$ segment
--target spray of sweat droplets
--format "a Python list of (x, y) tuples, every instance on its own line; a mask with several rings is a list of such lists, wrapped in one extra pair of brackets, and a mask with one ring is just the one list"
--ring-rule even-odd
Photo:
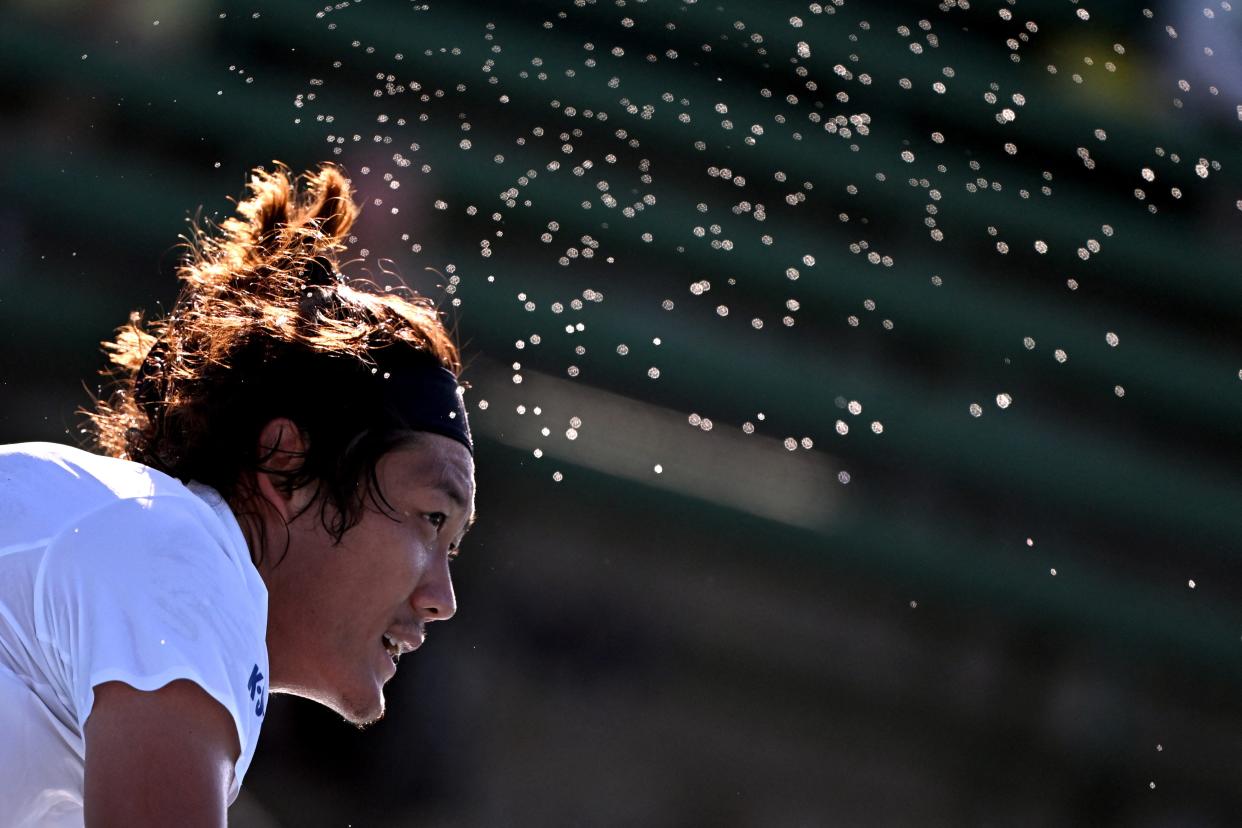
[[(395, 10), (360, 1), (335, 3), (311, 14), (337, 45), (319, 72), (291, 95), (292, 116), (348, 165), (371, 213), (388, 214), (393, 244), (413, 255), (453, 255), (423, 262), (439, 274), (447, 303), (468, 313), (470, 301), (500, 294), (523, 331), (512, 343), (511, 386), (486, 389), (478, 412), (541, 410), (521, 394), (526, 365), (541, 365), (570, 381), (588, 380), (597, 368), (630, 377), (657, 403), (673, 381), (667, 368), (694, 345), (686, 325), (726, 327), (745, 350), (811, 327), (835, 337), (949, 336), (960, 331), (929, 331), (925, 308), (951, 305), (970, 288), (957, 263), (968, 260), (999, 283), (1013, 267), (1039, 273), (1048, 287), (1043, 302), (1070, 303), (1102, 264), (1122, 268), (1129, 253), (1118, 228), (1145, 228), (1208, 196), (1228, 205), (1236, 232), (1242, 190), (1203, 131), (1156, 128), (1190, 110), (1242, 122), (1237, 42), (1237, 14), (1227, 1), (1167, 19), (1149, 8), (1093, 10), (1089, 3), (988, 5), (946, 0), (916, 16), (883, 3), (831, 0), (780, 13), (767, 5), (578, 0), (475, 20), (448, 5), (410, 4)], [(734, 400), (748, 415), (729, 422), (709, 412), (685, 410), (690, 428), (772, 436), (789, 451), (833, 451), (841, 442), (884, 438), (895, 403), (859, 397), (845, 376), (808, 377), (807, 413), (774, 411), (763, 397)], [(1056, 372), (1077, 366), (1061, 328), (1014, 310), (990, 323), (1004, 332), (1005, 360), (1043, 361)], [(969, 422), (1020, 409), (1022, 396), (982, 375), (972, 390), (963, 387), (958, 412)], [(1122, 401), (1128, 390), (1108, 369), (1109, 356), (1127, 347), (1123, 323), (1101, 319), (1086, 349), (1104, 388)], [(1109, 140), (1128, 107), (1144, 110), (1141, 147)], [(589, 439), (589, 428), (571, 422), (533, 427), (531, 441)], [(1075, 207), (1079, 194), (1129, 178), (1099, 215)], [(1156, 60), (1168, 69), (1140, 99), (1126, 99), (1138, 73)], [(449, 223), (472, 240), (449, 252), (435, 230)], [(652, 258), (668, 263), (658, 282), (636, 273)], [(345, 94), (365, 72), (371, 97)], [(1116, 34), (1138, 30), (1148, 35), (1139, 44)], [(658, 169), (656, 158), (676, 159), (672, 169)], [(819, 424), (796, 434), (788, 422)]]

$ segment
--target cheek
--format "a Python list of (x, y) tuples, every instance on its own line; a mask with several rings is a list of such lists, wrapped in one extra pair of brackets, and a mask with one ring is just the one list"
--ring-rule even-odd
[(376, 541), (384, 544), (382, 552), (372, 557), (376, 570), (376, 579), (381, 589), (407, 596), (417, 585), (435, 563), (435, 532), (412, 533), (407, 530), (392, 533)]
[(370, 526), (366, 532), (359, 532), (351, 538), (348, 534), (341, 545), (328, 551), (337, 559), (332, 567), (337, 579), (337, 591), (357, 607), (380, 600), (395, 590), (400, 590), (416, 561), (421, 560), (422, 543), (412, 538), (409, 532), (397, 531), (402, 525), (390, 526)]

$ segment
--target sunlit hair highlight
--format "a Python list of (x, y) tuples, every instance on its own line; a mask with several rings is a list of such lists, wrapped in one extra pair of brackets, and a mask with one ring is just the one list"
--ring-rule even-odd
[(458, 350), (431, 302), (407, 289), (383, 291), (370, 282), (344, 279), (338, 265), (359, 210), (340, 168), (329, 164), (295, 179), (284, 165), (252, 171), (246, 197), (237, 204), (236, 214), (215, 227), (195, 225), (177, 274), (183, 286), (168, 316), (149, 321), (136, 311), (104, 346), (110, 360), (111, 391), (85, 412), (95, 449), (110, 456), (134, 460), (183, 480), (196, 480), (215, 487), (242, 517), (252, 496), (252, 473), (267, 470), (256, 442), (264, 425), (275, 417), (289, 417), (306, 435), (309, 447), (298, 469), (281, 475), (287, 490), (310, 484), (319, 486), (321, 518), (337, 540), (359, 520), (368, 498), (378, 506), (385, 501), (376, 484), (375, 465), (384, 452), (414, 437), (398, 412), (385, 408), (371, 377), (378, 362), (445, 367), (456, 376), (462, 370)]

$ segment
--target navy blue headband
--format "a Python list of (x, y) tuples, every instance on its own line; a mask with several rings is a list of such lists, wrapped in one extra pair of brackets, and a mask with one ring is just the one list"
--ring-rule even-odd
[(473, 444), (462, 392), (455, 375), (440, 365), (408, 364), (387, 368), (381, 350), (375, 372), (376, 381), (381, 383), (381, 398), (385, 406), (397, 414), (411, 430), (440, 434), (458, 441), (473, 455)]
[[(400, 357), (411, 355), (405, 349), (395, 347), (373, 352), (377, 367), (371, 371), (382, 384), (381, 397), (384, 405), (396, 413), (414, 430), (436, 433), (457, 440), (473, 454), (473, 445), (464, 403), (456, 376), (449, 370), (437, 364), (430, 364), (424, 359), (409, 362)], [(303, 274), (303, 282), (309, 286), (329, 287), (344, 283), (345, 279), (326, 256), (316, 256), (308, 261)]]

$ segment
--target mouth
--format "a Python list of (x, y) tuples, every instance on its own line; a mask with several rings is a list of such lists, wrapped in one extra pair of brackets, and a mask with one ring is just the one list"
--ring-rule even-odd
[(383, 634), (381, 642), (385, 650), (395, 665), (401, 656), (417, 649), (422, 644), (425, 636), (420, 632), (412, 636), (396, 635), (389, 633)]

